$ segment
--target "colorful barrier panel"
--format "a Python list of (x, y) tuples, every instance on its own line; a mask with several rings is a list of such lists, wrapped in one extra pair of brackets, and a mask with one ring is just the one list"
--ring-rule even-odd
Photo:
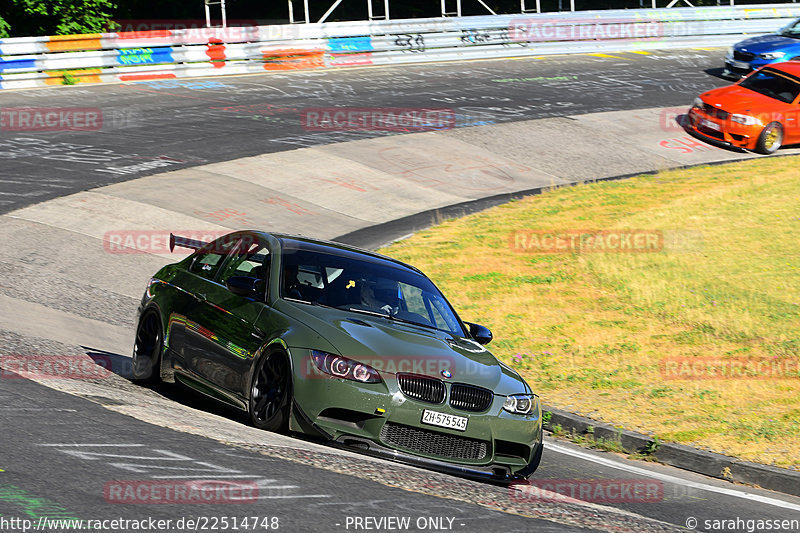
[(199, 28), (78, 35), (0, 39), (0, 89), (36, 87), (70, 83), (112, 82), (249, 73), (264, 71), (395, 64), (562, 54), (732, 45), (746, 34), (772, 33), (800, 16), (800, 4), (763, 4), (744, 7), (716, 7), (669, 9), (614, 10), (534, 14), (260, 26), (242, 26), (223, 28)]

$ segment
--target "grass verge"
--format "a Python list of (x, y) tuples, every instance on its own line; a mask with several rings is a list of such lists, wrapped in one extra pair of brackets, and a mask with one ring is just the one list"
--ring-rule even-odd
[[(800, 469), (800, 173), (797, 156), (665, 172), (650, 176), (557, 189), (436, 226), (385, 248), (382, 252), (420, 267), (437, 283), (465, 319), (487, 325), (495, 334), (492, 351), (524, 376), (547, 404), (651, 435), (664, 442), (678, 442), (766, 464)], [(582, 250), (554, 250), (543, 247), (545, 234), (590, 235), (597, 230), (620, 237), (630, 230), (658, 236), (659, 243), (646, 253), (616, 252), (597, 247), (598, 239), (585, 241)]]

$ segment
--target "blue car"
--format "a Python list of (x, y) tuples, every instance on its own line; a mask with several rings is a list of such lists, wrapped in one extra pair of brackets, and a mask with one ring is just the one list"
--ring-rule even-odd
[(722, 75), (731, 78), (738, 79), (763, 66), (768, 64), (793, 60), (800, 60), (800, 18), (782, 29), (779, 33), (755, 37), (744, 40), (731, 47), (725, 59), (725, 68)]

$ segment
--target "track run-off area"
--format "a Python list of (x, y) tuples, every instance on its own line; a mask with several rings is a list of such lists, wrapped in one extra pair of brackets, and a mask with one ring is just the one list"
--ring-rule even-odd
[[(519, 193), (558, 185), (690, 165), (755, 157), (709, 146), (687, 135), (675, 120), (700, 92), (730, 83), (719, 78), (723, 49), (568, 56), (340, 70), (299, 71), (246, 76), (63, 87), (0, 93), (0, 109), (29, 114), (44, 109), (71, 109), (97, 119), (76, 130), (37, 131), (21, 125), (0, 129), (0, 235), (4, 244), (0, 259), (0, 348), (5, 356), (77, 356), (109, 362), (113, 371), (92, 379), (0, 379), (0, 519), (25, 518), (41, 525), (44, 518), (171, 520), (168, 531), (193, 531), (186, 519), (259, 517), (259, 524), (287, 531), (422, 530), (488, 531), (748, 531), (748, 521), (767, 521), (778, 532), (782, 520), (800, 519), (799, 498), (549, 440), (536, 478), (564, 482), (601, 479), (616, 487), (655, 483), (655, 497), (548, 499), (342, 451), (317, 442), (255, 430), (237, 412), (169, 387), (149, 389), (127, 381), (136, 309), (149, 276), (177, 256), (169, 254), (163, 235), (185, 232), (213, 234), (247, 228), (295, 233), (375, 247), (446, 216), (498, 203)], [(107, 488), (112, 481), (191, 479), (248, 479), (259, 487), (255, 501), (208, 504), (117, 503)], [(455, 123), (440, 131), (321, 130), (308, 125), (307, 110), (332, 108), (438, 110), (453, 114)], [(147, 253), (136, 253), (127, 246), (132, 242)]]

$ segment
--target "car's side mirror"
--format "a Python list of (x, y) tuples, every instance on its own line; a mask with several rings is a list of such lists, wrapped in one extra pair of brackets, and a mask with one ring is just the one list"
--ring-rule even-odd
[(234, 294), (245, 297), (256, 297), (263, 294), (264, 281), (255, 277), (243, 276), (231, 276), (226, 281), (227, 288)]
[(493, 338), (492, 332), (489, 329), (482, 325), (468, 322), (465, 322), (469, 329), (470, 336), (477, 342), (482, 345), (485, 345), (491, 342)]

